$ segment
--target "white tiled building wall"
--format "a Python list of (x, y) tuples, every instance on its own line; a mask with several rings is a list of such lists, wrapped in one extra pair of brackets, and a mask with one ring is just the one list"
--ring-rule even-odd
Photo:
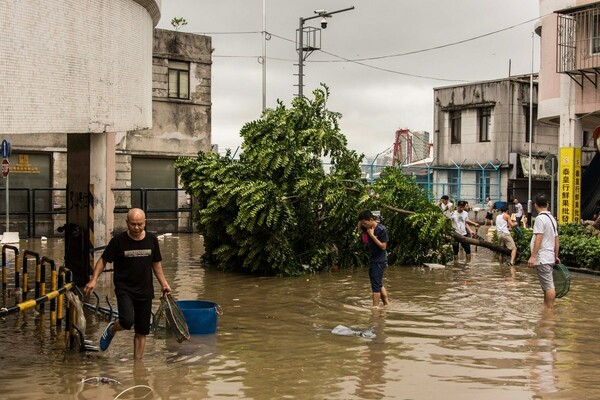
[[(0, 134), (112, 132), (117, 132), (150, 127), (152, 123), (152, 46), (154, 21), (144, 3), (137, 0), (70, 0), (54, 1), (24, 0), (7, 0), (0, 3)], [(161, 2), (145, 1), (158, 7)]]

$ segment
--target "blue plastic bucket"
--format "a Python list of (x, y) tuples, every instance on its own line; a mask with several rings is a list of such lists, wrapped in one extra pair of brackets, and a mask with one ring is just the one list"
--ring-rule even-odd
[(211, 334), (216, 332), (217, 328), (218, 305), (214, 302), (198, 300), (178, 300), (177, 303), (183, 314), (186, 320), (190, 334), (194, 335), (203, 334)]

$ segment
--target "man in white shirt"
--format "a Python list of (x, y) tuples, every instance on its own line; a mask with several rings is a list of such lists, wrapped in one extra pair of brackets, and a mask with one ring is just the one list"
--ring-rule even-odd
[(443, 195), (440, 199), (439, 205), (443, 213), (448, 216), (453, 210), (454, 209), (452, 201), (451, 203), (448, 195)]
[(486, 226), (489, 220), (489, 223), (491, 227), (493, 224), (493, 214), (494, 204), (491, 199), (490, 197), (486, 197), (486, 211), (485, 224)]
[(523, 215), (523, 207), (516, 197), (513, 201), (513, 202), (515, 206), (515, 216), (517, 224), (517, 226), (521, 227), (521, 222)]
[[(459, 235), (469, 237), (469, 236), (474, 237), (475, 235), (474, 231), (469, 226), (468, 212), (464, 210), (466, 202), (464, 201), (459, 201), (457, 204), (457, 208), (450, 216), (453, 226), (455, 230)], [(469, 262), (471, 261), (471, 255), (470, 244), (461, 242), (460, 244), (464, 250), (466, 257), (466, 261)], [(453, 245), (454, 258), (454, 262), (458, 261), (459, 248), (459, 244), (456, 240)]]
[(546, 309), (552, 309), (556, 295), (553, 279), (553, 267), (555, 263), (560, 263), (559, 254), (559, 242), (556, 219), (548, 212), (548, 201), (545, 195), (538, 195), (535, 200), (535, 208), (538, 213), (534, 223), (532, 240), (530, 245), (531, 249), (531, 256), (528, 261), (528, 266), (536, 269), (537, 274), (542, 288), (544, 292), (544, 305)]
[[(496, 228), (498, 239), (498, 244), (507, 248), (511, 251), (511, 256), (508, 266), (513, 267), (516, 259), (517, 249), (513, 239), (510, 232), (510, 228), (513, 228), (517, 224), (513, 222), (508, 211), (508, 205), (503, 205), (500, 210), (501, 213), (496, 217)], [(503, 256), (504, 255), (500, 254), (500, 262), (503, 263)]]

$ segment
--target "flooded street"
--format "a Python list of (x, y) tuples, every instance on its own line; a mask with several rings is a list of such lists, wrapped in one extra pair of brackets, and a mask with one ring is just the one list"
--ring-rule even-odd
[[(174, 339), (148, 338), (144, 361), (133, 363), (132, 332), (119, 332), (106, 353), (65, 353), (63, 334), (51, 333), (47, 312), (41, 320), (32, 310), (0, 320), (0, 350), (2, 398), (13, 399), (63, 398), (86, 399), (222, 399), (226, 398), (267, 399), (547, 399), (600, 398), (600, 385), (595, 374), (600, 364), (600, 350), (596, 343), (600, 313), (597, 297), (600, 280), (586, 276), (573, 276), (570, 295), (558, 300), (554, 314), (541, 312), (542, 294), (535, 274), (522, 265), (513, 279), (508, 268), (499, 266), (489, 251), (479, 248), (471, 264), (435, 269), (416, 267), (389, 267), (384, 281), (393, 304), (386, 310), (372, 310), (367, 269), (355, 269), (296, 278), (265, 278), (207, 270), (200, 266), (201, 240), (197, 235), (175, 235), (161, 240), (164, 271), (177, 299), (204, 299), (218, 303), (223, 310), (216, 334), (197, 336), (179, 345)], [(20, 242), (20, 250), (29, 249), (60, 260), (63, 252), (61, 239), (51, 239), (44, 245), (38, 239)], [(86, 337), (95, 341), (108, 322), (102, 317), (88, 312)], [(357, 331), (372, 329), (375, 337), (340, 336), (330, 333), (339, 324)], [(104, 273), (98, 286), (100, 297), (114, 297), (110, 274)], [(98, 383), (97, 376), (116, 380), (112, 383)], [(12, 306), (15, 300), (4, 297), (4, 305)]]

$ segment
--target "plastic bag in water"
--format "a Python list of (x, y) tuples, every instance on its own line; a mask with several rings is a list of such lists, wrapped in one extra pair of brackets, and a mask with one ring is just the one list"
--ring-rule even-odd
[(366, 329), (355, 330), (350, 328), (343, 325), (338, 325), (332, 329), (331, 333), (336, 335), (345, 336), (351, 336), (362, 337), (371, 339), (376, 337), (375, 333), (374, 333), (372, 328)]

